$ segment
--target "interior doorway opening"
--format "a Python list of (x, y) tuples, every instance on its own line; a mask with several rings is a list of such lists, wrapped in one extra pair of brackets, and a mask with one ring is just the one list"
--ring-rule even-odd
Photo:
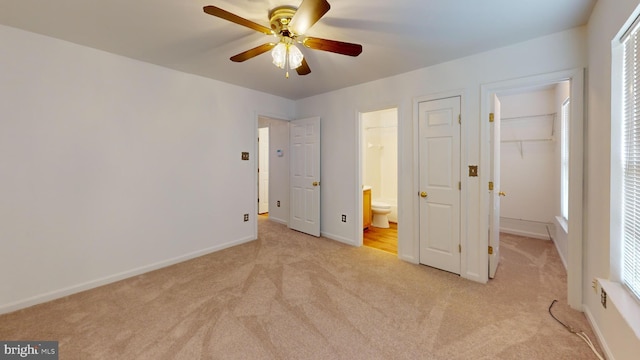
[(553, 241), (566, 268), (567, 262), (568, 216), (568, 160), (569, 155), (568, 140), (568, 113), (566, 105), (570, 102), (570, 80), (556, 82), (530, 87), (511, 89), (495, 93), (501, 104), (501, 115), (496, 121), (500, 121), (500, 189), (501, 201), (499, 223), (500, 236), (515, 235)]
[[(566, 143), (566, 206), (568, 221), (566, 222), (565, 240), (561, 239), (561, 231), (552, 232), (551, 236), (560, 254), (565, 251), (561, 247), (566, 246), (565, 258), (567, 273), (567, 295), (568, 304), (575, 309), (580, 309), (582, 302), (582, 233), (583, 229), (582, 214), (583, 173), (584, 121), (584, 69), (575, 69), (564, 71), (505, 81), (481, 86), (481, 115), (489, 120), (494, 96), (498, 94), (502, 95), (561, 83), (568, 81), (569, 96), (570, 101), (566, 103), (565, 109), (568, 113), (565, 132), (568, 139)], [(491, 146), (489, 140), (492, 127), (489, 121), (482, 124), (481, 131), (483, 135), (482, 154), (482, 163), (489, 167), (491, 156)], [(491, 211), (491, 201), (493, 196), (499, 193), (502, 189), (495, 189), (482, 194), (482, 203), (486, 205), (485, 211), (488, 219)], [(482, 225), (481, 232), (492, 231), (488, 222)], [(488, 175), (482, 174), (483, 180), (490, 181)], [(561, 201), (557, 198), (558, 214)], [(521, 156), (526, 156), (526, 148), (524, 148)], [(559, 140), (555, 139), (556, 146), (560, 145)], [(555, 230), (565, 230), (557, 226)], [(564, 245), (557, 242), (564, 241)], [(556, 126), (556, 135), (559, 130)]]
[(394, 254), (398, 254), (398, 108), (390, 108), (382, 110), (360, 113), (360, 174), (362, 193), (362, 233), (363, 245), (374, 248)]
[(258, 132), (258, 215), (268, 216), (269, 210), (269, 126), (259, 127)]
[[(276, 118), (258, 115), (257, 120), (255, 156), (250, 158), (255, 160), (256, 182), (256, 213), (259, 218), (284, 224), (288, 224), (289, 214), (289, 181), (288, 177), (289, 169), (289, 121)], [(256, 222), (256, 237), (258, 232), (258, 226)]]
[(497, 94), (502, 105), (501, 122), (501, 191), (505, 193), (502, 202), (500, 221), (500, 232), (548, 240), (555, 236), (556, 216), (568, 221), (568, 213), (565, 209), (568, 197), (567, 187), (568, 181), (566, 168), (568, 155), (567, 116), (565, 104), (570, 101), (569, 80), (530, 89), (518, 90)]

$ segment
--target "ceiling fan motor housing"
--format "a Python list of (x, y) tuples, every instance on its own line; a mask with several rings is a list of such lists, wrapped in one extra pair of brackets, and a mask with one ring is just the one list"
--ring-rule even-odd
[(295, 34), (290, 31), (288, 27), (290, 22), (297, 10), (297, 8), (292, 6), (280, 6), (273, 9), (269, 12), (270, 25), (275, 34), (287, 37), (292, 38), (300, 34)]

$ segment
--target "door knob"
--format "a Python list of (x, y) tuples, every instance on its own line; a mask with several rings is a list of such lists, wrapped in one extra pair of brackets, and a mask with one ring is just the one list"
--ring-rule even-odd
[(317, 186), (321, 183), (319, 182), (313, 182), (312, 184), (313, 186)]
[(428, 196), (427, 192), (423, 192), (425, 191), (421, 192), (420, 191), (420, 196), (424, 198), (426, 198)]
[(502, 191), (501, 191), (497, 194), (500, 196), (506, 196), (506, 193)]

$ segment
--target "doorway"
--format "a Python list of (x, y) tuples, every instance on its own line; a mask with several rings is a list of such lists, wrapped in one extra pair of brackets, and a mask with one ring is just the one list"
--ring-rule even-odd
[[(528, 89), (517, 89), (497, 95), (501, 103), (501, 166), (501, 190), (505, 195), (502, 199), (500, 219), (500, 232), (505, 233), (547, 240), (555, 238), (556, 216), (560, 216), (565, 222), (569, 215), (562, 210), (568, 196), (567, 190), (566, 161), (560, 160), (568, 158), (568, 152), (564, 151), (567, 141), (566, 120), (562, 110), (565, 104), (570, 100), (569, 80)], [(566, 246), (562, 246), (561, 257), (566, 266)]]
[(269, 126), (265, 127), (260, 127), (258, 130), (258, 215), (268, 216), (269, 208)]
[[(556, 200), (553, 203), (554, 212), (560, 213), (561, 203), (559, 199), (563, 196), (566, 200), (567, 218), (572, 220), (566, 224), (566, 254), (562, 255), (566, 258), (568, 303), (572, 308), (580, 309), (582, 302), (582, 228), (583, 154), (583, 107), (584, 71), (580, 69), (571, 70), (500, 82), (481, 86), (481, 118), (490, 120), (481, 123), (482, 142), (482, 167), (491, 168), (492, 150), (490, 140), (492, 130), (491, 115), (493, 99), (496, 95), (503, 97), (554, 88), (558, 100), (553, 100), (554, 106), (552, 112), (530, 112), (521, 116), (542, 115), (535, 118), (539, 121), (546, 122), (547, 126), (538, 126), (536, 130), (527, 129), (533, 120), (520, 119), (518, 115), (502, 115), (507, 121), (496, 120), (497, 124), (512, 128), (509, 138), (506, 132), (499, 144), (511, 148), (510, 156), (521, 159), (528, 156), (533, 160), (535, 151), (544, 152), (560, 151), (562, 143), (561, 124), (561, 114), (564, 110), (566, 114), (564, 135), (566, 154), (564, 195), (559, 195), (562, 187), (559, 179), (552, 184)], [(491, 189), (482, 193), (483, 212), (486, 212), (486, 219), (490, 218), (492, 200), (502, 191), (508, 200), (511, 193), (504, 188), (509, 185), (502, 184), (500, 189)], [(553, 157), (554, 167), (548, 176), (560, 179), (560, 156)], [(559, 241), (558, 231), (549, 231), (547, 235), (555, 241)], [(542, 175), (540, 167), (530, 166), (536, 177)], [(515, 172), (503, 169), (499, 177), (509, 183), (514, 183), (505, 177), (506, 171)], [(488, 220), (483, 226), (481, 233), (492, 228)], [(544, 220), (542, 226), (546, 231), (547, 221), (555, 222), (555, 216), (551, 220)], [(490, 181), (489, 175), (482, 174), (482, 181)], [(559, 253), (563, 252), (561, 244), (555, 243)], [(509, 121), (516, 123), (529, 121), (529, 124), (510, 124)], [(509, 206), (505, 199), (505, 211), (509, 211)], [(531, 201), (523, 206), (530, 207)], [(488, 256), (485, 261), (491, 262)], [(517, 175), (509, 173), (509, 177)], [(512, 221), (508, 226), (514, 226)]]
[(568, 198), (568, 180), (566, 168), (567, 162), (560, 159), (568, 159), (567, 112), (563, 112), (570, 99), (570, 84), (568, 80), (553, 83), (514, 88), (497, 92), (494, 98), (494, 122), (492, 126), (497, 133), (497, 138), (492, 136), (491, 141), (497, 142), (492, 148), (491, 164), (496, 170), (491, 179), (494, 185), (492, 200), (494, 209), (490, 213), (489, 220), (491, 253), (490, 258), (490, 279), (495, 276), (500, 254), (500, 237), (516, 236), (554, 241), (561, 259), (566, 266), (566, 235), (559, 238), (556, 235), (558, 231), (566, 231), (566, 226), (558, 228), (556, 224), (561, 225), (556, 219), (562, 219), (563, 223), (567, 221), (569, 215), (563, 210)]
[[(266, 219), (287, 225), (289, 216), (289, 181), (288, 177), (289, 169), (289, 121), (260, 115), (257, 117), (256, 150), (256, 212), (259, 219)], [(262, 181), (260, 175), (266, 175)], [(261, 206), (262, 201), (267, 203)], [(258, 230), (256, 226), (256, 237)]]
[(362, 219), (363, 245), (394, 254), (398, 254), (398, 108), (391, 108), (382, 110), (360, 113), (360, 173), (362, 192)]

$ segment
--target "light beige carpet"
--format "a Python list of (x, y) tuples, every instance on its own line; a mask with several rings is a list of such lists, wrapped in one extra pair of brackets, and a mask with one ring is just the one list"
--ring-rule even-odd
[(485, 285), (472, 282), (446, 272), (404, 262), (385, 252), (364, 247), (358, 248), (288, 230), (285, 226), (261, 219), (259, 240), (136, 277), (16, 312), (0, 316), (0, 340), (59, 340), (60, 359), (589, 359), (595, 358), (581, 339), (569, 333), (549, 316), (547, 310), (553, 299), (560, 300), (554, 307), (554, 314), (575, 328), (585, 330), (595, 343), (595, 338), (583, 314), (566, 307), (566, 275), (551, 241), (506, 237), (502, 242), (502, 261), (496, 278)]

